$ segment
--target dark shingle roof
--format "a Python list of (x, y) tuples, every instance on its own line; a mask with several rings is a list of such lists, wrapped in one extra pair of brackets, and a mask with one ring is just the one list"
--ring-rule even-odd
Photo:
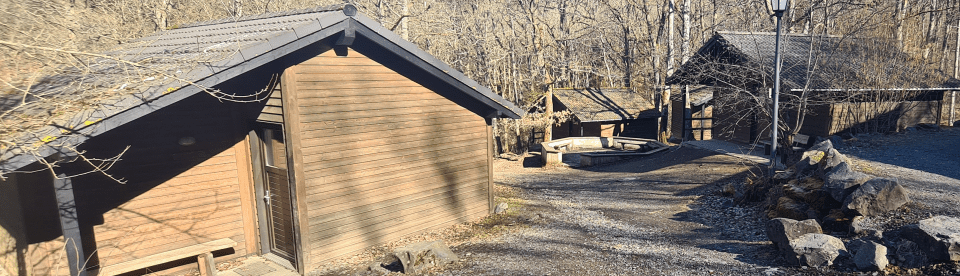
[[(132, 121), (142, 116), (198, 93), (221, 93), (214, 90), (205, 90), (200, 87), (210, 88), (262, 66), (293, 62), (283, 58), (294, 53), (311, 53), (332, 47), (336, 37), (352, 29), (363, 42), (354, 42), (352, 47), (383, 59), (389, 59), (390, 66), (404, 68), (400, 73), (427, 81), (438, 93), (480, 115), (518, 118), (523, 112), (498, 95), (366, 17), (355, 13), (355, 7), (345, 4), (310, 9), (273, 13), (190, 24), (180, 28), (162, 31), (122, 45), (86, 63), (86, 68), (68, 68), (57, 75), (46, 77), (30, 90), (36, 96), (68, 100), (79, 104), (68, 109), (57, 109), (35, 97), (27, 98), (28, 104), (17, 107), (23, 95), (0, 95), (0, 112), (10, 112), (16, 117), (50, 117), (55, 114), (53, 122), (46, 120), (40, 125), (7, 130), (0, 135), (0, 172), (15, 170), (36, 160), (80, 143), (91, 137)], [(234, 97), (231, 90), (215, 95), (227, 99)], [(238, 100), (257, 100), (263, 95), (253, 95)]]
[(658, 113), (653, 105), (639, 94), (628, 89), (598, 88), (589, 88), (585, 89), (554, 89), (554, 96), (564, 105), (582, 122), (612, 121), (621, 120), (626, 120), (656, 116)]
[[(885, 87), (890, 88), (953, 88), (960, 87), (960, 82), (935, 71), (926, 69), (921, 65), (915, 64), (889, 41), (846, 37), (791, 34), (782, 36), (781, 41), (782, 70), (781, 79), (784, 86), (790, 89), (801, 89), (808, 85), (808, 89), (837, 89)], [(774, 75), (775, 42), (775, 33), (717, 32), (698, 53), (697, 57), (693, 58), (667, 81), (671, 83), (694, 83), (709, 84), (704, 79), (714, 77), (708, 72), (702, 76), (695, 76), (697, 67), (704, 63), (717, 60), (722, 56), (726, 62), (739, 63), (745, 69), (760, 73), (770, 82), (765, 86), (772, 86), (772, 75)]]

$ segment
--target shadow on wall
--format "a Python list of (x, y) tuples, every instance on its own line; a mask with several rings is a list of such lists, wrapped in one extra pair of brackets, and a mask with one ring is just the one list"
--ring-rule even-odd
[[(224, 183), (236, 183), (229, 176), (237, 177), (233, 147), (243, 140), (246, 126), (241, 117), (241, 108), (257, 109), (258, 104), (240, 107), (238, 103), (221, 102), (203, 92), (93, 138), (78, 147), (89, 158), (110, 158), (130, 147), (107, 173), (127, 183), (121, 184), (99, 173), (89, 173), (90, 166), (80, 161), (62, 165), (56, 172), (68, 175), (79, 175), (71, 178), (75, 201), (58, 206), (51, 173), (36, 163), (23, 170), (41, 170), (34, 173), (17, 174), (16, 186), (0, 182), (0, 205), (4, 211), (0, 219), (0, 224), (15, 240), (15, 245), (0, 252), (0, 263), (14, 275), (41, 275), (60, 274), (67, 267), (60, 221), (61, 212), (68, 215), (76, 209), (87, 267), (107, 265), (210, 240), (224, 232), (209, 230), (216, 227), (206, 222), (218, 219), (210, 216), (230, 212), (236, 198)], [(156, 271), (196, 262), (195, 257), (141, 271)], [(181, 137), (192, 137), (197, 143), (187, 146), (178, 144)], [(236, 253), (232, 250), (216, 252), (221, 255)]]

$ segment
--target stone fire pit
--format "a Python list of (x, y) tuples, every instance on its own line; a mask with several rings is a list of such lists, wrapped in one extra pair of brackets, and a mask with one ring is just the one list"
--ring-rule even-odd
[(590, 166), (617, 161), (627, 158), (639, 156), (644, 156), (665, 150), (670, 147), (664, 144), (652, 139), (622, 137), (570, 137), (541, 143), (542, 149), (541, 155), (545, 165), (552, 165), (564, 163), (564, 154), (575, 153), (579, 155), (579, 166)]

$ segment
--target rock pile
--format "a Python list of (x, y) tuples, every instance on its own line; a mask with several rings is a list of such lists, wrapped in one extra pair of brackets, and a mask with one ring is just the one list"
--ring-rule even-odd
[[(877, 216), (897, 209), (909, 202), (906, 189), (894, 178), (877, 178), (853, 170), (847, 158), (833, 147), (829, 139), (818, 144), (802, 154), (802, 160), (786, 171), (775, 176), (772, 181), (765, 183), (748, 183), (743, 191), (735, 191), (736, 201), (763, 200), (768, 207), (767, 215), (772, 218), (766, 225), (766, 235), (787, 262), (794, 265), (814, 267), (843, 267), (863, 271), (882, 271), (890, 264), (905, 268), (918, 268), (933, 261), (948, 262), (960, 262), (960, 218), (938, 216), (922, 220), (917, 223), (886, 232), (866, 227), (864, 221), (871, 216)], [(840, 237), (860, 237), (845, 242)]]
[(858, 238), (845, 242), (840, 238), (822, 233), (820, 226), (814, 219), (800, 221), (784, 218), (776, 218), (769, 221), (766, 226), (766, 234), (785, 260), (792, 265), (824, 268), (843, 264), (860, 271), (883, 271), (890, 263), (905, 268), (918, 268), (933, 262), (960, 262), (960, 219), (942, 216), (937, 216), (890, 231), (897, 238), (888, 238), (883, 234)]
[(822, 222), (823, 226), (835, 232), (848, 229), (853, 218), (857, 216), (871, 216), (894, 210), (909, 202), (906, 191), (896, 178), (878, 178), (853, 170), (848, 158), (835, 149), (829, 139), (817, 144), (802, 154), (802, 159), (796, 164), (782, 173), (777, 174), (765, 191), (752, 191), (756, 192), (765, 192), (765, 199), (770, 207), (767, 215), (772, 218), (781, 217), (798, 220), (815, 219)]

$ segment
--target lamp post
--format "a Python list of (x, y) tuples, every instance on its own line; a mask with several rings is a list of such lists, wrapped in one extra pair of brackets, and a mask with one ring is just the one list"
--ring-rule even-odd
[(773, 13), (776, 18), (775, 55), (775, 72), (774, 87), (771, 94), (772, 100), (771, 152), (770, 159), (770, 176), (772, 177), (775, 172), (777, 161), (776, 163), (778, 140), (778, 102), (780, 86), (781, 61), (780, 48), (780, 37), (782, 16), (788, 7), (788, 0), (771, 0), (771, 5)]

